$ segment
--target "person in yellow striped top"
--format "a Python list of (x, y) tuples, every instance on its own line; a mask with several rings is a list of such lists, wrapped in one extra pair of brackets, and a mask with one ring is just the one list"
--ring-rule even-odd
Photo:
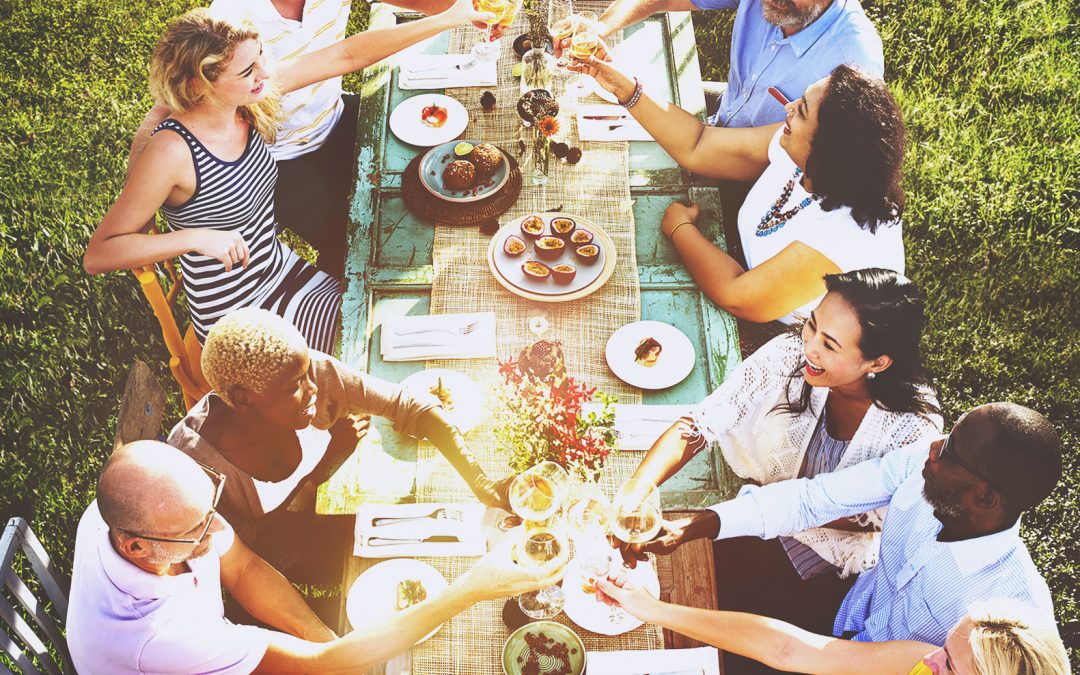
[[(281, 95), (283, 119), (277, 138), (269, 150), (277, 162), (279, 175), (275, 192), (275, 206), (278, 222), (300, 236), (318, 251), (317, 268), (333, 276), (342, 277), (355, 140), (358, 97), (342, 89), (342, 78), (338, 76)], [(237, 24), (246, 21), (254, 25), (270, 58), (284, 66), (303, 55), (331, 45), (346, 36), (352, 0), (213, 0), (208, 8), (213, 15)], [(129, 165), (141, 153), (153, 129), (172, 113), (165, 105), (157, 104), (149, 111), (133, 141)], [(391, 4), (430, 15), (445, 11), (453, 0), (392, 0)], [(390, 34), (387, 45), (373, 39), (372, 51), (392, 54), (413, 44)]]

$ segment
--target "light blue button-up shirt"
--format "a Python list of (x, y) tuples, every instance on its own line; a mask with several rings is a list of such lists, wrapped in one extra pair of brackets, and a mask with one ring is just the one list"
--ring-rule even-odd
[(736, 9), (731, 46), (728, 88), (711, 123), (721, 126), (740, 127), (760, 126), (782, 121), (785, 116), (784, 109), (766, 90), (771, 86), (777, 87), (790, 101), (800, 97), (808, 86), (826, 76), (837, 66), (845, 63), (855, 65), (869, 74), (881, 77), (884, 71), (881, 39), (857, 0), (836, 0), (811, 24), (786, 39), (781, 29), (764, 20), (761, 0), (692, 0), (699, 9)]
[(834, 623), (834, 634), (855, 633), (854, 639), (864, 641), (911, 639), (942, 645), (950, 629), (966, 614), (968, 605), (975, 601), (1010, 597), (1036, 608), (1051, 626), (1054, 620), (1051, 595), (1019, 536), (1019, 523), (1004, 531), (964, 541), (942, 542), (936, 538), (942, 527), (922, 495), (924, 481), (920, 473), (928, 454), (928, 444), (895, 451), (847, 469), (809, 479), (788, 480), (760, 487), (747, 485), (736, 499), (711, 507), (721, 518), (720, 537), (755, 536), (770, 538), (822, 525), (841, 517), (859, 514), (884, 506), (889, 508), (882, 527), (878, 565), (861, 575), (844, 600)]

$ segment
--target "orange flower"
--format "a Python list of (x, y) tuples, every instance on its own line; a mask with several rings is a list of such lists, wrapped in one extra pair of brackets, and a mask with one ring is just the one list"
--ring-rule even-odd
[(549, 116), (541, 119), (538, 123), (538, 128), (544, 136), (549, 138), (558, 133), (559, 128), (559, 124), (556, 118)]

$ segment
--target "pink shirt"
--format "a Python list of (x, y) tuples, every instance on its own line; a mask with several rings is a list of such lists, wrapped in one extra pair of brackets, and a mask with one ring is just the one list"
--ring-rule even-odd
[(268, 646), (269, 632), (258, 627), (235, 625), (225, 619), (221, 594), (220, 559), (231, 547), (235, 538), (231, 526), (215, 534), (209, 553), (188, 562), (190, 572), (174, 576), (160, 576), (145, 571), (120, 556), (109, 542), (108, 529), (94, 501), (87, 509), (78, 526), (67, 625), (69, 651), (79, 674), (119, 675), (148, 673), (219, 674), (251, 673), (262, 659)]

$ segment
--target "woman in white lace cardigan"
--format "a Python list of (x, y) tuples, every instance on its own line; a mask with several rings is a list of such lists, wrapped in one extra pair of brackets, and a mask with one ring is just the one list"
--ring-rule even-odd
[[(698, 452), (717, 442), (728, 465), (742, 478), (761, 484), (837, 470), (939, 434), (943, 422), (918, 350), (924, 314), (922, 300), (913, 282), (890, 270), (868, 269), (824, 277), (828, 291), (797, 334), (779, 335), (745, 360), (717, 390), (656, 440), (634, 475), (659, 484), (674, 474)], [(837, 522), (831, 527), (808, 530), (777, 541), (745, 543), (755, 550), (717, 550), (717, 572), (735, 562), (747, 567), (746, 573), (770, 573), (769, 590), (755, 597), (772, 595), (797, 614), (780, 617), (798, 624), (807, 622), (795, 605), (806, 604), (813, 615), (829, 613), (820, 605), (840, 601), (856, 574), (876, 564), (878, 528), (884, 513), (867, 513), (856, 522)], [(735, 582), (742, 587), (759, 586), (727, 569), (718, 588)], [(818, 596), (801, 604), (791, 594), (822, 587)], [(771, 614), (763, 608), (737, 607), (742, 610)], [(776, 576), (785, 573), (790, 585)]]

